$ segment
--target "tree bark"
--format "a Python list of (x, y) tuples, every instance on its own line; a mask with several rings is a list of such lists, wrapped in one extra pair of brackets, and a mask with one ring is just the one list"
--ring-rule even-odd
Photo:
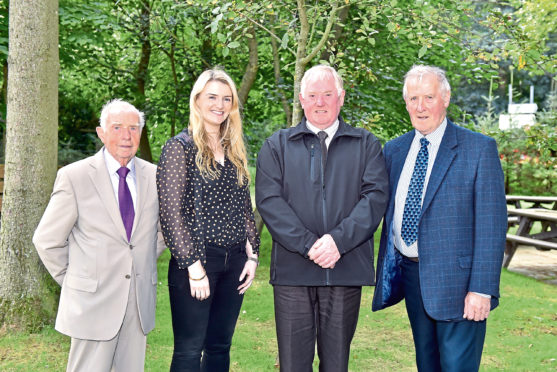
[[(140, 35), (142, 48), (141, 51), (141, 55), (136, 76), (137, 80), (137, 85), (139, 96), (139, 107), (143, 107), (145, 103), (145, 87), (148, 76), (149, 63), (151, 54), (150, 31), (150, 6), (148, 0), (141, 0), (141, 13), (139, 21)], [(152, 162), (152, 155), (148, 138), (149, 132), (147, 122), (146, 122), (141, 134), (139, 149), (139, 156), (147, 161)]]
[(8, 62), (9, 68), (7, 106), (7, 136), (5, 174), (5, 182), (0, 231), (0, 323), (4, 328), (37, 329), (52, 319), (56, 308), (56, 297), (53, 293), (57, 288), (40, 262), (31, 239), (48, 201), (54, 180), (57, 166), (58, 88), (59, 56), (58, 51), (58, 0), (11, 0), (9, 4), (9, 51)]
[(287, 127), (292, 126), (292, 112), (291, 107), (285, 92), (282, 86), (284, 85), (281, 81), (280, 62), (279, 53), (276, 39), (272, 37), (270, 39), (271, 43), (273, 59), (273, 63), (275, 82), (282, 106), (286, 116), (287, 123)]
[(248, 63), (245, 70), (238, 92), (239, 102), (241, 109), (247, 101), (249, 93), (257, 75), (258, 65), (258, 58), (257, 41), (255, 31), (253, 26), (246, 32), (251, 35), (251, 37), (247, 37), (248, 41), (249, 56)]
[(292, 126), (296, 125), (301, 121), (302, 115), (302, 109), (300, 104), (299, 95), (301, 88), (301, 80), (305, 71), (305, 68), (307, 64), (305, 61), (309, 31), (309, 23), (308, 23), (304, 0), (297, 0), (299, 23), (300, 21), (300, 30), (297, 42), (298, 42), (294, 76), (293, 110), (292, 111)]

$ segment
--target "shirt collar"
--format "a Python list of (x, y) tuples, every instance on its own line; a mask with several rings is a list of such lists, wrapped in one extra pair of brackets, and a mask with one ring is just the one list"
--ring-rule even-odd
[(419, 132), (420, 131), (415, 130), (415, 134), (414, 141), (418, 141), (422, 138), (424, 137), (434, 146), (438, 147), (440, 144), (447, 126), (447, 118), (445, 117), (442, 122), (440, 126), (434, 131), (433, 132), (426, 135), (425, 136)]
[[(111, 175), (116, 173), (121, 166), (119, 162), (107, 151), (106, 147), (105, 147), (103, 152), (106, 165), (108, 170)], [(135, 174), (135, 164), (134, 160), (134, 156), (128, 163), (126, 166), (130, 170), (130, 174), (133, 175)]]
[(306, 125), (309, 130), (316, 134), (321, 131), (323, 130), (327, 133), (328, 137), (332, 139), (333, 137), (336, 133), (339, 127), (339, 121), (337, 118), (334, 123), (328, 127), (324, 129), (321, 129), (317, 127), (312, 124), (307, 120), (306, 121)]

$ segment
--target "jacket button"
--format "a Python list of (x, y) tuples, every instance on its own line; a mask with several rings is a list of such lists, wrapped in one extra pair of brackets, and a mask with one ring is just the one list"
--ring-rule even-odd
[(130, 279), (130, 275), (128, 274), (126, 275), (125, 276), (126, 279)]
[(129, 247), (130, 251), (131, 250), (134, 248), (133, 245), (130, 244)]

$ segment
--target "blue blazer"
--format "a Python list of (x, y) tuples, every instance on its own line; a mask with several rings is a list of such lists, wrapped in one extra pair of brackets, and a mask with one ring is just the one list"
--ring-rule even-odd
[[(418, 232), (419, 265), (421, 292), (426, 312), (435, 320), (461, 320), (464, 312), (464, 298), (469, 291), (491, 295), (491, 310), (498, 305), (500, 276), (506, 236), (507, 216), (503, 174), (495, 141), (491, 138), (457, 126), (448, 120), (447, 125), (430, 177), (423, 203)], [(373, 312), (395, 304), (404, 298), (400, 268), (401, 256), (394, 247), (392, 231), (395, 197), (398, 181), (415, 133), (411, 131), (387, 143), (383, 149), (391, 187), (389, 204), (384, 218), (378, 260), (376, 284), (372, 307)]]

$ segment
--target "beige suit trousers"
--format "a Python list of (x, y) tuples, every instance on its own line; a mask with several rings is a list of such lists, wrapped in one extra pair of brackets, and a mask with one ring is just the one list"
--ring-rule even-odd
[(139, 315), (135, 290), (135, 272), (132, 272), (130, 287), (126, 310), (122, 325), (118, 333), (113, 339), (106, 341), (100, 341), (72, 338), (67, 367), (67, 372), (140, 372), (144, 371), (144, 365), (146, 345), (146, 336), (142, 330)]

